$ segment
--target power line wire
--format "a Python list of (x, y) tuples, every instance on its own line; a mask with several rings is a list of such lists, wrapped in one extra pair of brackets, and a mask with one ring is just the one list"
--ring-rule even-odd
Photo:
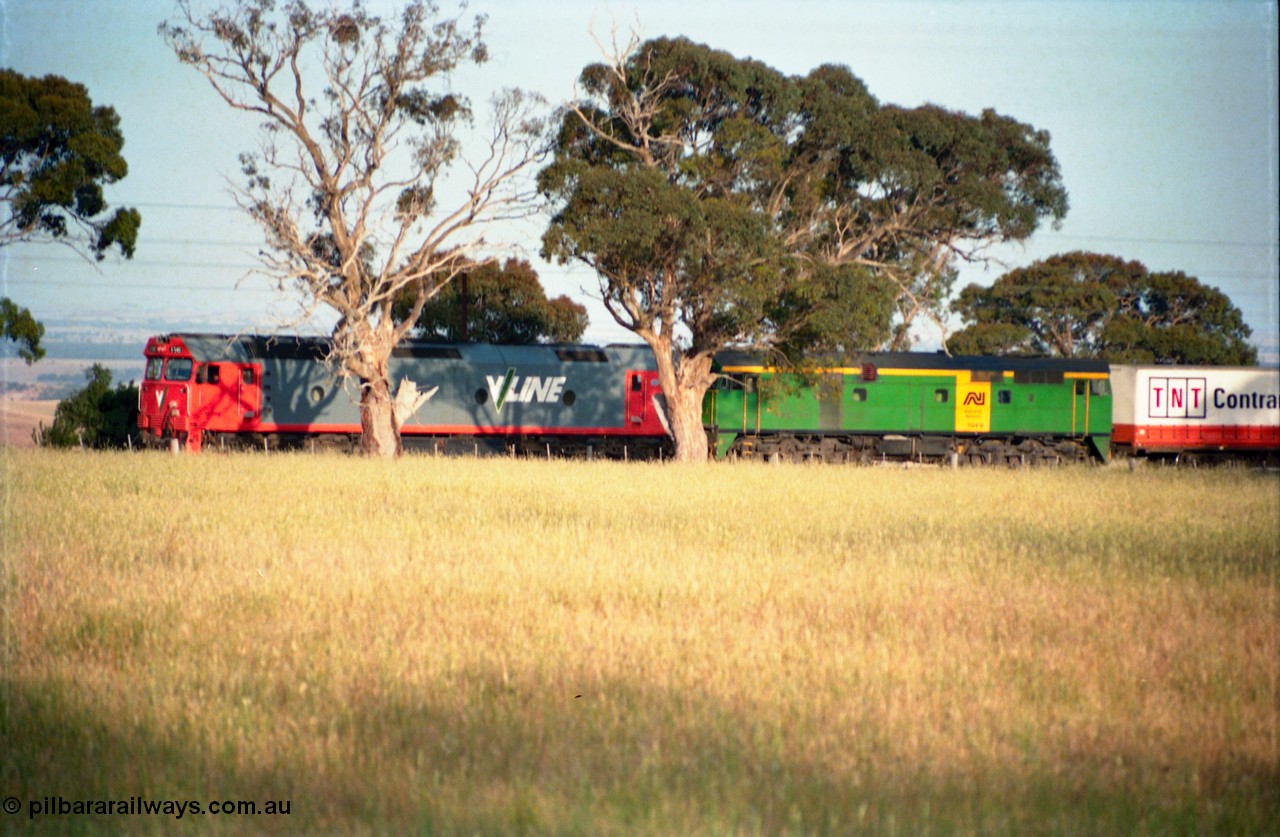
[(128, 205), (134, 207), (191, 210), (204, 210), (233, 211), (238, 212), (242, 211), (241, 207), (232, 205), (191, 204), (175, 203), (140, 202), (123, 201), (115, 201), (121, 205)]
[(1136, 237), (1084, 235), (1046, 232), (1035, 234), (1039, 237), (1050, 239), (1078, 240), (1083, 241), (1104, 241), (1137, 244), (1153, 244), (1199, 246), (1214, 246), (1243, 248), (1254, 247), (1264, 247), (1273, 248), (1277, 247), (1277, 242), (1225, 241), (1219, 241), (1207, 239), (1164, 239)]
[(112, 290), (193, 291), (227, 293), (246, 293), (281, 292), (276, 288), (267, 288), (245, 287), (240, 288), (175, 284), (166, 284), (162, 285), (152, 284), (117, 283), (94, 285), (72, 280), (45, 280), (9, 279), (9, 285), (31, 285), (45, 287), (73, 287), (89, 290)]
[[(8, 280), (10, 285), (18, 285), (48, 287), (72, 287), (87, 290), (143, 290), (160, 292), (175, 291), (187, 291), (208, 293), (265, 294), (290, 294), (294, 292), (289, 286), (282, 290), (276, 287), (258, 285), (237, 287), (215, 286), (184, 284), (148, 284), (126, 283), (92, 284), (75, 280), (51, 280), (20, 278)], [(1234, 298), (1254, 298), (1273, 295), (1274, 288), (1259, 288), (1257, 289), (1241, 289), (1229, 295)], [(265, 282), (271, 281), (270, 277), (263, 277)]]
[[(1273, 281), (1277, 279), (1277, 274), (1233, 271), (1225, 272), (1210, 268), (1205, 270), (1182, 269), (1182, 272), (1198, 276), (1209, 276), (1217, 278), (1250, 279)], [(165, 260), (147, 260), (132, 262), (147, 267), (172, 267), (206, 269), (210, 267), (209, 261)], [(219, 261), (217, 267), (245, 270), (263, 269), (264, 265), (257, 262), (235, 262)], [(82, 258), (70, 255), (55, 254), (41, 257), (38, 261), (58, 263), (85, 263)], [(189, 243), (195, 246), (221, 246), (225, 242), (210, 242), (206, 245), (198, 242), (185, 242), (171, 239), (167, 244), (178, 244)], [(242, 246), (264, 246), (246, 243)], [(25, 281), (20, 279), (10, 279), (10, 281)], [(1165, 271), (1151, 271), (1157, 273)], [(147, 242), (153, 244), (157, 242)]]
[[(1277, 241), (1223, 241), (1208, 239), (1157, 238), (1136, 236), (1116, 236), (1066, 233), (1050, 231), (1044, 231), (1034, 234), (1039, 238), (1091, 241), (1105, 241), (1135, 244), (1160, 244), (1194, 246), (1249, 247), (1277, 247)], [(134, 202), (123, 200), (117, 202), (123, 205), (127, 204), (135, 207), (189, 210), (211, 210), (237, 212), (243, 212), (242, 207), (231, 205), (143, 202)]]

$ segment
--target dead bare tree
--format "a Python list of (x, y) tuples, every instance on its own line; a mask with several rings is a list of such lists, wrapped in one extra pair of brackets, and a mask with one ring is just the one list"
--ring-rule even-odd
[[(453, 276), (483, 260), (485, 227), (492, 222), (526, 216), (534, 210), (533, 192), (523, 175), (543, 158), (549, 146), (542, 99), (511, 89), (493, 98), (492, 133), (463, 149), (462, 131), (472, 123), (469, 101), (447, 88), (448, 75), (461, 65), (484, 63), (483, 18), (443, 17), (436, 3), (411, 0), (391, 22), (371, 14), (359, 0), (347, 8), (312, 9), (304, 1), (238, 0), (213, 12), (196, 14), (188, 0), (179, 0), (177, 19), (159, 30), (181, 62), (198, 70), (229, 107), (263, 118), (259, 151), (241, 155), (245, 180), (235, 188), (238, 203), (263, 227), (267, 245), (261, 259), (282, 288), (296, 291), (307, 314), (326, 307), (337, 313), (331, 359), (344, 376), (359, 380), (363, 454), (390, 458), (400, 454), (400, 428), (422, 397), (406, 394), (397, 406), (388, 369), (393, 350), (413, 326), (424, 304)], [(407, 288), (415, 303), (404, 319), (392, 318), (393, 302)], [(465, 184), (445, 175), (466, 171)]]

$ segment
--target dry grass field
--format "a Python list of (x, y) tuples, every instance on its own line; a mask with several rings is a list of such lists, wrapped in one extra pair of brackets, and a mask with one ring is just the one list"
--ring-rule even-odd
[[(336, 456), (166, 456), (4, 450), (3, 645), (0, 649), (0, 797), (18, 813), (0, 812), (0, 832), (135, 834), (1264, 834), (1280, 824), (1280, 483), (1274, 473), (1090, 469), (1024, 472), (777, 466), (681, 466), (414, 458), (389, 465)], [(60, 805), (115, 799), (127, 812), (53, 813)], [(169, 801), (200, 804), (201, 812), (142, 814), (127, 806)], [(259, 813), (212, 814), (210, 802), (254, 802)], [(262, 812), (287, 800), (288, 814)]]

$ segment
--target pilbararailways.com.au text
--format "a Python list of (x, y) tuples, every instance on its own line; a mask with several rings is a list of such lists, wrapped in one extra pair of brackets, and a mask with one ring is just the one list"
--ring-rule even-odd
[(289, 815), (291, 811), (291, 800), (212, 800), (203, 802), (195, 800), (156, 800), (134, 795), (123, 799), (81, 799), (56, 795), (28, 799), (24, 807), (22, 800), (11, 796), (4, 799), (2, 808), (6, 814), (17, 814), (25, 807), (29, 819), (44, 816), (70, 816), (81, 815), (110, 816), (169, 816), (179, 820), (188, 815), (233, 815), (246, 816), (269, 815)]

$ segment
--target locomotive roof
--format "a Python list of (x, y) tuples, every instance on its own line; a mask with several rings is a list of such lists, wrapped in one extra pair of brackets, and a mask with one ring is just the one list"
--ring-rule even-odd
[[(584, 361), (607, 362), (610, 354), (627, 355), (640, 351), (649, 351), (646, 346), (612, 344), (608, 347), (586, 344), (512, 344), (444, 343), (413, 339), (400, 342), (393, 351), (393, 357), (422, 359), (465, 360), (478, 362), (547, 363)], [(209, 333), (174, 333), (161, 336), (161, 340), (179, 338), (194, 355), (200, 358), (235, 356), (245, 360), (265, 359), (322, 361), (330, 355), (332, 339), (325, 336), (276, 335), (233, 335)]]
[[(823, 369), (856, 368), (868, 363), (883, 369), (1005, 371), (1108, 372), (1109, 363), (1093, 359), (1012, 356), (948, 356), (940, 352), (867, 352), (818, 361)], [(471, 361), (509, 362), (605, 361), (608, 353), (649, 353), (645, 344), (610, 344), (606, 347), (590, 344), (555, 344), (505, 345), (466, 343), (446, 343), (421, 340), (405, 340), (396, 347), (393, 356), (423, 359), (463, 359)], [(325, 336), (279, 335), (233, 335), (210, 333), (175, 333), (164, 337), (179, 337), (195, 355), (202, 357), (239, 355), (246, 359), (322, 360), (329, 356), (332, 340)], [(774, 368), (762, 353), (743, 350), (723, 350), (714, 356), (719, 369), (760, 370)]]
[[(871, 364), (881, 369), (894, 369), (1002, 371), (1108, 372), (1109, 365), (1106, 361), (1093, 359), (1010, 356), (948, 356), (942, 353), (886, 352), (874, 352), (849, 355), (819, 361), (821, 368), (835, 369), (844, 368), (856, 369), (865, 364)], [(768, 367), (764, 355), (747, 351), (728, 350), (716, 353), (715, 362), (722, 369), (740, 368), (758, 370)]]

